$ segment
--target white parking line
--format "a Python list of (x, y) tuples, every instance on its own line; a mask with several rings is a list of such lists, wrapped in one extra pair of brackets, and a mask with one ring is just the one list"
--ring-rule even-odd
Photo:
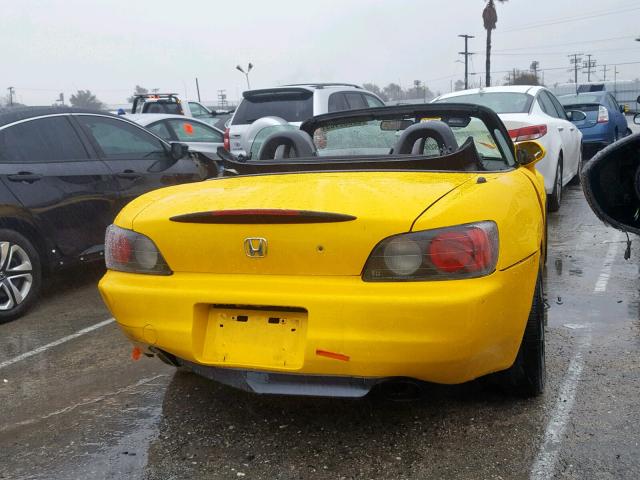
[(621, 232), (617, 231), (613, 238), (606, 254), (602, 269), (599, 277), (595, 285), (594, 293), (602, 293), (606, 292), (607, 286), (611, 273), (612, 267), (620, 245), (620, 241), (622, 236)]
[(44, 415), (26, 420), (10, 425), (6, 425), (0, 428), (0, 433), (16, 428), (36, 423), (54, 416), (67, 413), (81, 407), (93, 404), (98, 403), (108, 398), (132, 391), (139, 387), (146, 385), (152, 385), (152, 382), (160, 378), (167, 377), (167, 374), (161, 374), (151, 377), (143, 378), (133, 384), (121, 388), (113, 392), (106, 393), (106, 394), (71, 405)]
[[(563, 436), (575, 402), (575, 395), (585, 363), (584, 354), (591, 344), (591, 332), (589, 331), (581, 340), (571, 361), (563, 382), (551, 417), (545, 431), (544, 439), (532, 468), (529, 480), (545, 480), (553, 477)], [(594, 293), (602, 293), (606, 291), (612, 268), (619, 249), (622, 233), (617, 230), (612, 239), (604, 259), (603, 265), (594, 288)], [(576, 328), (575, 324), (566, 324), (567, 328)], [(586, 327), (580, 324), (580, 328)]]
[(110, 324), (114, 322), (114, 318), (110, 318), (103, 321), (80, 330), (74, 333), (42, 346), (2, 362), (0, 362), (0, 369), (4, 368), (18, 362), (46, 351), (52, 348), (62, 344), (86, 334)]
[(529, 480), (546, 480), (553, 477), (563, 435), (570, 417), (575, 400), (576, 391), (584, 365), (584, 352), (592, 342), (590, 332), (582, 341), (571, 361), (557, 399), (552, 415), (545, 432), (544, 439), (532, 468)]

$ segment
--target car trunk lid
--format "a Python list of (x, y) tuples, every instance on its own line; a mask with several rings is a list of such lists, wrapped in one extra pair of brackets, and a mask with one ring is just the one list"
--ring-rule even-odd
[(165, 190), (165, 194), (142, 211), (133, 221), (134, 230), (149, 236), (159, 248), (172, 270), (182, 272), (234, 274), (311, 275), (359, 275), (371, 251), (378, 242), (391, 235), (409, 231), (414, 220), (430, 206), (476, 174), (466, 173), (417, 172), (329, 172), (321, 173), (267, 175), (223, 178), (197, 184), (184, 185)]
[(594, 103), (582, 103), (578, 104), (564, 105), (565, 110), (578, 110), (584, 112), (586, 116), (586, 120), (576, 121), (571, 122), (580, 129), (592, 127), (596, 125), (598, 120), (600, 104)]

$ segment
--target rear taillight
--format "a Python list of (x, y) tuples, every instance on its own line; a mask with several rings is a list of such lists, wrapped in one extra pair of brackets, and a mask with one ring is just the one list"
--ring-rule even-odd
[(107, 228), (105, 242), (105, 258), (107, 269), (133, 273), (139, 273), (161, 275), (170, 275), (172, 272), (160, 252), (151, 239), (146, 236), (128, 229), (124, 229), (115, 225), (111, 225)]
[(497, 226), (494, 222), (485, 221), (476, 223), (398, 235), (386, 239), (379, 243), (370, 256), (364, 269), (362, 277), (366, 281), (412, 281), (445, 280), (472, 278), (488, 275), (494, 271), (497, 263), (499, 246)]
[(529, 126), (511, 130), (509, 130), (509, 134), (511, 138), (514, 142), (520, 142), (530, 140), (535, 140), (540, 138), (547, 134), (547, 125), (536, 125), (534, 126)]
[(484, 270), (491, 265), (493, 256), (488, 232), (481, 228), (474, 227), (466, 229), (443, 233), (431, 240), (428, 251), (430, 261), (438, 270), (448, 273), (455, 273), (463, 271), (470, 272), (475, 272)]
[(230, 129), (228, 128), (226, 128), (224, 132), (223, 143), (224, 149), (228, 151), (232, 150), (231, 149), (230, 144)]
[(605, 107), (601, 105), (598, 110), (598, 116), (597, 123), (605, 123), (609, 122), (609, 113), (606, 107)]

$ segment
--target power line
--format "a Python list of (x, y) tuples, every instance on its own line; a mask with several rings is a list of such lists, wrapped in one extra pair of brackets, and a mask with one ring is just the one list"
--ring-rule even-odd
[[(561, 43), (563, 46), (572, 45), (587, 45), (592, 43), (609, 42), (609, 41), (635, 39), (638, 35), (628, 35), (630, 36), (612, 37), (602, 39), (590, 40), (586, 41), (566, 42)], [(509, 48), (505, 49), (493, 50), (496, 52), (504, 52), (520, 50), (527, 50), (539, 48), (558, 48), (558, 43), (553, 44), (536, 45), (525, 47)]]
[[(511, 53), (492, 53), (492, 55), (501, 56), (530, 56), (534, 55), (539, 56), (562, 56), (567, 55), (567, 51), (557, 51), (553, 52), (533, 52)], [(628, 48), (620, 48), (598, 49), (590, 50), (590, 51), (599, 53), (606, 52), (638, 51), (638, 47), (630, 47)]]
[(596, 11), (589, 14), (586, 14), (562, 18), (553, 20), (534, 23), (508, 29), (502, 30), (499, 33), (510, 33), (535, 28), (568, 23), (606, 16), (627, 13), (633, 11), (640, 10), (640, 6), (621, 8), (612, 12), (611, 9), (600, 11)]

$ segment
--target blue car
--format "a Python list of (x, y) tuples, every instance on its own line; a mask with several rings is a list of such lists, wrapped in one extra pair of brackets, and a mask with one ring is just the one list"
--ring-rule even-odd
[(589, 92), (557, 97), (566, 110), (579, 110), (585, 113), (586, 119), (573, 121), (583, 134), (583, 157), (588, 158), (606, 146), (631, 133), (624, 112), (624, 107), (620, 106), (610, 92), (603, 91), (601, 92)]

